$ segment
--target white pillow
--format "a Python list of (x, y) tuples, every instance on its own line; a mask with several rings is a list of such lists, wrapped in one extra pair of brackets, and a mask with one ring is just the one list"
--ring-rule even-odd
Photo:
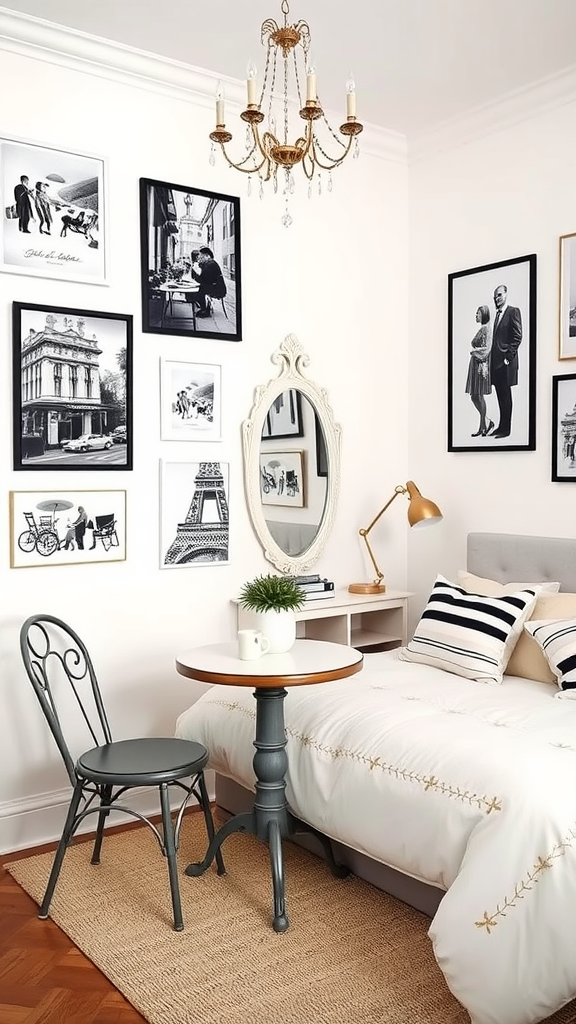
[(400, 649), (398, 653), (401, 660), (428, 664), (467, 678), (489, 683), (501, 683), (504, 670), (520, 634), (524, 623), (531, 613), (538, 595), (537, 589), (527, 589), (494, 597), (468, 593), (439, 574), (412, 639), (406, 647)]
[(542, 620), (533, 620), (525, 623), (524, 627), (535, 639), (542, 651), (556, 679), (562, 693), (560, 695), (576, 699), (576, 618), (570, 619)]
[(548, 593), (555, 594), (559, 592), (560, 582), (514, 582), (503, 584), (491, 579), (477, 576), (464, 570), (457, 570), (457, 584), (467, 591), (486, 596), (496, 596), (503, 593), (511, 593), (529, 588), (539, 588), (541, 594)]

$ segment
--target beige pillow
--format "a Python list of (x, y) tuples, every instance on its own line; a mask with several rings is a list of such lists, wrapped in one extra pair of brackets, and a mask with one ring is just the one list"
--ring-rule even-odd
[[(540, 681), (557, 684), (556, 676), (552, 672), (547, 660), (537, 642), (527, 631), (523, 630), (510, 659), (506, 670), (507, 674), (519, 676)], [(576, 618), (576, 593), (558, 593), (556, 594), (542, 594), (537, 600), (534, 610), (530, 616), (530, 620), (548, 620)]]
[(557, 594), (560, 588), (560, 582), (542, 582), (526, 581), (503, 584), (493, 580), (475, 575), (464, 570), (458, 570), (457, 577), (458, 585), (470, 593), (476, 593), (483, 596), (497, 596), (512, 593), (526, 588), (539, 587), (541, 593)]
[[(506, 668), (506, 674), (556, 684), (556, 678), (536, 641), (527, 631), (523, 630), (515, 646)], [(576, 593), (557, 593), (559, 584), (539, 584), (541, 591), (529, 620), (547, 620), (576, 617)], [(474, 592), (491, 596), (496, 596), (503, 591), (499, 588), (518, 587), (518, 583), (505, 585), (462, 571), (458, 571), (458, 584), (467, 591), (469, 585)], [(556, 592), (542, 592), (542, 587), (556, 587)]]

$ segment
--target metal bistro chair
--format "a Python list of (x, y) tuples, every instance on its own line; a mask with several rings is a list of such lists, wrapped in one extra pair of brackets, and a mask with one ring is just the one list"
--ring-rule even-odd
[[(39, 914), (40, 919), (46, 919), (66, 851), (79, 825), (89, 813), (98, 813), (98, 820), (91, 864), (99, 864), (105, 822), (111, 810), (123, 811), (147, 824), (155, 835), (162, 853), (167, 858), (175, 931), (183, 930), (183, 923), (176, 857), (182, 820), (189, 799), (193, 794), (202, 808), (209, 842), (215, 833), (203, 771), (209, 757), (206, 748), (197, 742), (175, 738), (138, 738), (113, 742), (95, 672), (86, 646), (71, 627), (52, 615), (43, 614), (30, 616), (20, 628), (20, 645), (24, 665), (63, 759), (73, 787), (73, 793)], [(116, 801), (129, 789), (153, 786), (159, 788), (162, 822), (162, 832), (144, 815)], [(71, 708), (76, 709), (79, 721), (86, 726), (95, 745), (74, 761), (61, 727), (61, 721)], [(179, 787), (185, 793), (173, 824), (168, 793), (171, 787)], [(223, 860), (216, 855), (218, 874), (225, 873)], [(60, 701), (55, 695), (70, 697), (68, 685), (72, 691), (74, 700)]]

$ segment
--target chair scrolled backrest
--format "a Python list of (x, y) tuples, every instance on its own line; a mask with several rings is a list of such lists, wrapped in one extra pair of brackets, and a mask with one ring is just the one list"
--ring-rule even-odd
[(72, 784), (76, 784), (76, 778), (73, 758), (61, 727), (62, 714), (58, 713), (58, 705), (63, 708), (63, 700), (67, 698), (71, 689), (82, 719), (96, 747), (111, 742), (112, 738), (93, 665), (86, 646), (73, 629), (61, 620), (49, 614), (38, 614), (29, 617), (23, 624), (20, 631), (20, 648), (25, 668), (63, 759)]

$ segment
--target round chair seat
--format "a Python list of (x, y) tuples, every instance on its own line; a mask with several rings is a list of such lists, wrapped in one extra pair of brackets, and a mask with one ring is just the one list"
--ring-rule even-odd
[(208, 760), (208, 752), (204, 746), (194, 741), (172, 738), (149, 737), (124, 740), (92, 748), (79, 757), (76, 767), (80, 775), (93, 781), (138, 785), (139, 779), (143, 784), (152, 785), (198, 773), (204, 768)]

